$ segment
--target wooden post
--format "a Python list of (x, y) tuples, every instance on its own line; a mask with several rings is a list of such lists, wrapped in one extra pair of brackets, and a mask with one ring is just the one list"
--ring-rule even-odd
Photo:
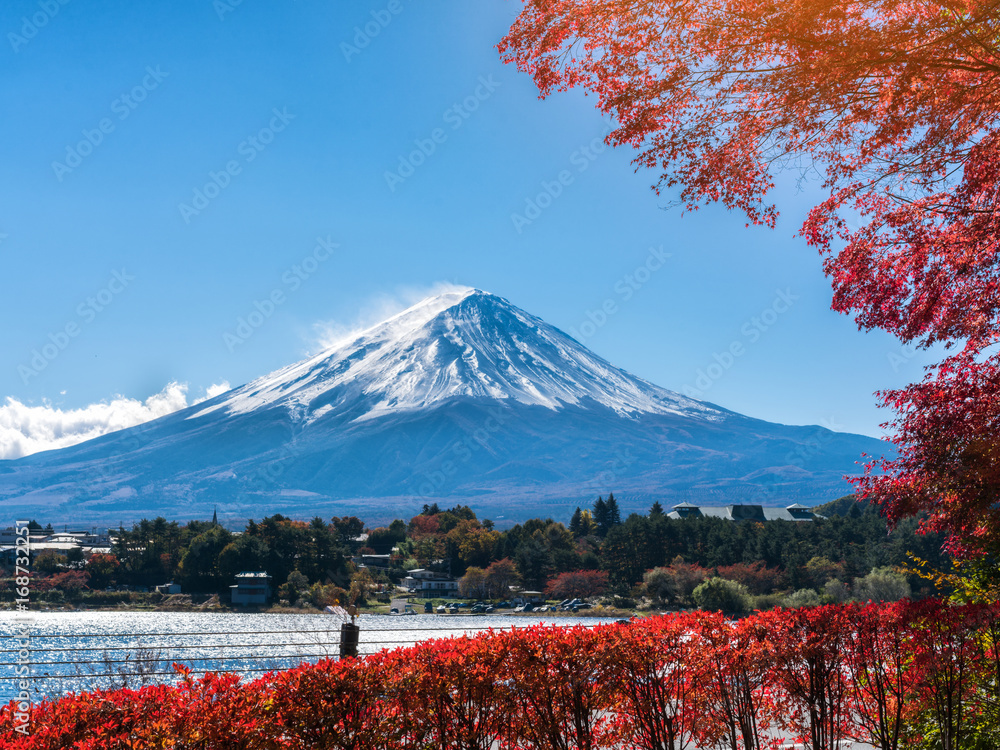
[(340, 652), (340, 659), (358, 657), (358, 647), (360, 627), (352, 623), (344, 622), (341, 627)]

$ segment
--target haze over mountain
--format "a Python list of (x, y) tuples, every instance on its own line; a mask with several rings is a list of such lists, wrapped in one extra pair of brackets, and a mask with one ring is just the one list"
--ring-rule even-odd
[(113, 523), (158, 515), (181, 519), (209, 516), (217, 504), (220, 519), (243, 520), (279, 512), (298, 517), (356, 514), (373, 521), (411, 515), (427, 502), (470, 504), (484, 516), (508, 522), (542, 514), (561, 518), (612, 489), (625, 510), (646, 510), (652, 502), (815, 504), (844, 495), (850, 488), (842, 475), (855, 472), (861, 452), (880, 454), (890, 447), (878, 440), (817, 427), (792, 427), (757, 420), (663, 389), (611, 365), (564, 333), (494, 295), (470, 289), (437, 295), (308, 359), (168, 416), (67, 448), (0, 463), (0, 500), (10, 513), (61, 521)]

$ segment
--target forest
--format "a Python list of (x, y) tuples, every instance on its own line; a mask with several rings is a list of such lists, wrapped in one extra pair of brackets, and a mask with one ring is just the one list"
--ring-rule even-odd
[[(537, 517), (502, 531), (463, 504), (445, 509), (426, 504), (415, 516), (370, 529), (356, 516), (304, 521), (273, 515), (234, 531), (212, 521), (144, 520), (115, 532), (112, 552), (86, 555), (42, 551), (32, 559), (33, 586), (44, 602), (102, 605), (126, 602), (167, 582), (176, 582), (186, 594), (218, 594), (224, 602), (237, 572), (267, 571), (276, 590), (275, 605), (323, 607), (334, 602), (371, 603), (378, 593), (393, 591), (411, 569), (423, 568), (457, 580), (461, 597), (498, 600), (509, 597), (511, 587), (544, 592), (549, 598), (600, 598), (627, 608), (642, 606), (677, 609), (699, 606), (736, 612), (775, 606), (895, 599), (929, 593), (927, 582), (911, 572), (919, 558), (934, 569), (948, 570), (950, 562), (936, 533), (918, 533), (918, 519), (903, 520), (890, 532), (879, 513), (849, 497), (816, 508), (816, 520), (752, 522), (707, 517), (671, 518), (657, 502), (645, 515), (632, 514), (623, 520), (613, 492), (563, 521)], [(13, 571), (7, 569), (0, 580), (2, 589), (13, 588)]]

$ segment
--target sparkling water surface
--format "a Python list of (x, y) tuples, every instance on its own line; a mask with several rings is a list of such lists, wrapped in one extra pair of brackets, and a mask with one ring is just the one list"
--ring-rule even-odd
[[(33, 621), (27, 626), (12, 613), (0, 613), (0, 706), (18, 695), (17, 680), (24, 679), (22, 661), (26, 663), (33, 701), (69, 692), (119, 686), (126, 681), (131, 687), (143, 684), (136, 672), (146, 672), (145, 682), (176, 682), (172, 663), (183, 663), (199, 673), (206, 670), (238, 672), (251, 680), (267, 672), (339, 655), (341, 620), (334, 615), (310, 614), (152, 612), (90, 612), (30, 612)], [(614, 622), (614, 618), (582, 617), (546, 617), (542, 615), (451, 615), (421, 614), (409, 616), (363, 615), (357, 619), (360, 630), (359, 653), (364, 654), (436, 638), (545, 623), (566, 626)]]

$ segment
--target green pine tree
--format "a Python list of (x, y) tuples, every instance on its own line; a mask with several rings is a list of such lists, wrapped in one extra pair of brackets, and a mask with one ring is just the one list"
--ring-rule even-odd
[(593, 511), (592, 515), (597, 527), (599, 535), (603, 537), (611, 527), (610, 516), (608, 504), (599, 496), (593, 507)]
[(614, 497), (613, 493), (609, 493), (609, 497), (606, 503), (608, 514), (608, 529), (622, 523), (621, 516), (617, 501)]

